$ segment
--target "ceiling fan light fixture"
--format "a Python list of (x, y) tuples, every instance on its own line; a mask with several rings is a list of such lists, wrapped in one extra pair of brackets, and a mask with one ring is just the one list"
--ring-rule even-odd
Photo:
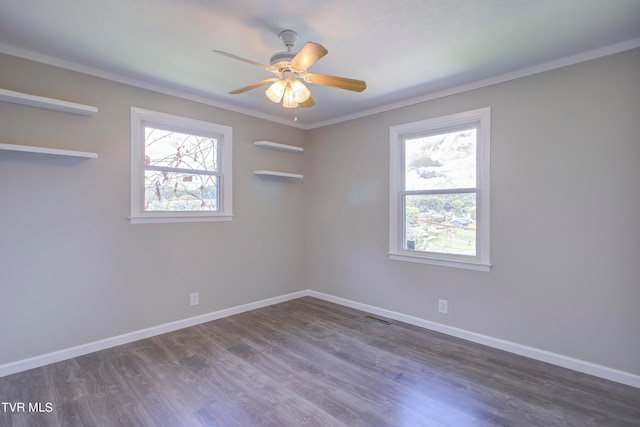
[(291, 87), (291, 83), (287, 83), (286, 86), (283, 98), (283, 104), (282, 104), (284, 108), (294, 108), (298, 106), (298, 104), (295, 99), (295, 95)]
[(274, 83), (266, 90), (265, 94), (271, 101), (275, 103), (279, 103), (283, 97), (285, 91), (286, 85), (284, 81), (279, 80)]
[(283, 52), (278, 52), (272, 55), (269, 66), (219, 50), (213, 50), (218, 54), (259, 67), (276, 75), (275, 78), (266, 79), (230, 92), (233, 95), (243, 93), (260, 87), (269, 86), (265, 93), (269, 100), (278, 104), (282, 102), (283, 108), (294, 108), (298, 107), (307, 108), (314, 106), (315, 102), (311, 95), (310, 91), (302, 82), (332, 87), (357, 92), (361, 92), (367, 88), (364, 81), (322, 74), (308, 73), (309, 68), (328, 53), (327, 49), (318, 43), (308, 42), (297, 52), (293, 52), (293, 47), (298, 39), (298, 34), (291, 30), (285, 30), (278, 34), (287, 49)]

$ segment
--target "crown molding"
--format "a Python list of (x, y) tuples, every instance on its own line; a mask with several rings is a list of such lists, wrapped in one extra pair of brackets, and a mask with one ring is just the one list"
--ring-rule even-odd
[(640, 47), (640, 38), (633, 39), (541, 64), (492, 77), (438, 91), (401, 101), (392, 103), (350, 114), (337, 118), (305, 125), (275, 116), (215, 100), (209, 97), (194, 94), (182, 89), (173, 88), (157, 84), (88, 66), (0, 43), (0, 53), (2, 53), (77, 72), (180, 98), (273, 122), (304, 130), (311, 130), (409, 106), (521, 78), (611, 55)]
[(640, 47), (640, 38), (636, 38), (627, 41), (588, 51), (578, 54), (492, 77), (434, 92), (424, 95), (370, 109), (338, 118), (312, 124), (307, 126), (307, 130), (323, 127), (368, 116), (401, 108), (441, 98), (525, 77), (564, 67), (634, 49)]
[(184, 99), (215, 107), (261, 119), (282, 124), (293, 127), (304, 129), (304, 127), (298, 123), (272, 115), (262, 113), (249, 109), (218, 101), (206, 96), (191, 93), (183, 89), (173, 88), (167, 86), (125, 76), (117, 73), (111, 72), (46, 55), (0, 43), (0, 53), (80, 73), (151, 91)]

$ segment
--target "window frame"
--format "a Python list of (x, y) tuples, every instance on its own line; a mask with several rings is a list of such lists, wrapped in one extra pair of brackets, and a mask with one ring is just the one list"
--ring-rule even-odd
[[(131, 151), (130, 202), (130, 214), (129, 219), (132, 224), (147, 223), (209, 222), (220, 221), (229, 221), (233, 220), (232, 201), (232, 128), (228, 126), (218, 124), (135, 107), (131, 107), (131, 136), (130, 147)], [(217, 211), (144, 211), (144, 180), (145, 166), (144, 162), (145, 140), (144, 125), (172, 131), (196, 134), (206, 136), (214, 136), (218, 139), (219, 161), (219, 170), (214, 175), (219, 176), (218, 192), (219, 196)]]
[[(474, 270), (487, 272), (491, 270), (490, 255), (490, 122), (491, 110), (489, 106), (480, 109), (438, 117), (390, 127), (390, 160), (389, 249), (388, 255), (391, 260), (395, 260)], [(411, 192), (404, 189), (404, 140), (411, 136), (444, 133), (454, 131), (470, 125), (475, 126), (477, 130), (476, 163), (476, 242), (477, 248), (475, 256), (418, 251), (404, 249), (405, 221), (405, 210), (404, 195)], [(436, 191), (447, 195), (456, 193), (458, 189)]]

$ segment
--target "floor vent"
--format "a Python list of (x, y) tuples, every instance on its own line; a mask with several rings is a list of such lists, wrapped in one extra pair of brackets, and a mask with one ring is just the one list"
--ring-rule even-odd
[(371, 320), (373, 320), (386, 325), (391, 325), (392, 323), (392, 322), (369, 315), (366, 315), (365, 317)]

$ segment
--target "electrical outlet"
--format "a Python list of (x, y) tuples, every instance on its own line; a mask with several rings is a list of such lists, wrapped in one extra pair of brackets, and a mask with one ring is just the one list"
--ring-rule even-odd
[(448, 313), (448, 304), (447, 300), (443, 299), (439, 299), (438, 304), (438, 309), (439, 313), (446, 314)]
[(193, 306), (198, 305), (199, 303), (199, 293), (197, 292), (195, 292), (190, 294), (190, 305)]

